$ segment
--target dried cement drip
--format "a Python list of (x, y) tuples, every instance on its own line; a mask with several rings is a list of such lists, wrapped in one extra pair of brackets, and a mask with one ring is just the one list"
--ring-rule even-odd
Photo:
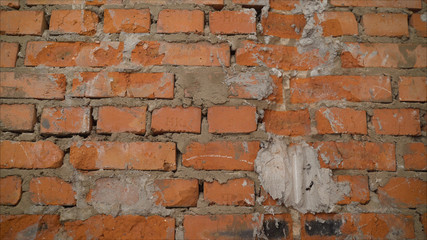
[(273, 81), (269, 74), (264, 72), (258, 73), (253, 73), (247, 72), (245, 73), (241, 73), (236, 76), (229, 76), (225, 79), (225, 83), (230, 87), (240, 87), (253, 98), (259, 100), (266, 98), (273, 93)]
[(288, 207), (292, 207), (302, 213), (311, 212), (327, 212), (333, 207), (335, 203), (341, 200), (344, 196), (349, 194), (350, 188), (348, 184), (335, 182), (332, 178), (332, 172), (330, 169), (320, 168), (316, 150), (305, 143), (288, 146), (283, 139), (276, 137), (272, 137), (271, 142), (258, 152), (255, 162), (255, 168), (260, 180), (262, 186), (273, 198), (283, 203)]

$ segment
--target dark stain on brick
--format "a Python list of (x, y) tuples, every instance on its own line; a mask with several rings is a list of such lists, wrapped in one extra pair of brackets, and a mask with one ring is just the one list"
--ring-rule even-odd
[(45, 129), (49, 129), (50, 127), (49, 121), (45, 119), (43, 119), (41, 123), (42, 125)]
[(276, 220), (272, 219), (263, 222), (263, 229), (264, 233), (269, 240), (287, 238), (285, 237), (290, 235), (289, 230), (288, 224), (286, 221), (280, 220)]
[(305, 224), (305, 230), (308, 235), (313, 236), (313, 235), (320, 236), (337, 236), (341, 235), (340, 229), (342, 225), (342, 221), (340, 220), (325, 220), (324, 222), (316, 221), (307, 221)]

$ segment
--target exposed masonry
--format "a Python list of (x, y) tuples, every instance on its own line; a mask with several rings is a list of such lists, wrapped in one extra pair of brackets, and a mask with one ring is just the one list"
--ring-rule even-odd
[[(261, 10), (257, 9), (257, 33), (248, 35), (214, 35), (209, 32), (208, 21), (205, 20), (205, 34), (155, 34), (158, 12), (163, 9), (175, 8), (184, 9), (200, 9), (204, 11), (206, 20), (209, 12), (216, 11), (212, 7), (183, 4), (173, 4), (169, 6), (155, 6), (147, 4), (131, 4), (126, 1), (126, 8), (150, 8), (152, 24), (150, 33), (136, 34), (127, 33), (113, 34), (103, 34), (103, 11), (110, 6), (97, 7), (84, 5), (29, 7), (21, 2), (21, 10), (44, 8), (48, 20), (53, 9), (86, 9), (96, 12), (100, 20), (96, 34), (91, 37), (45, 31), (43, 36), (0, 36), (1, 41), (20, 43), (19, 57), (14, 71), (18, 73), (64, 73), (67, 78), (67, 93), (71, 92), (72, 82), (76, 72), (90, 71), (123, 72), (167, 72), (175, 74), (175, 96), (172, 100), (129, 98), (110, 98), (102, 99), (76, 98), (66, 94), (65, 100), (1, 99), (4, 104), (36, 104), (37, 120), (34, 132), (20, 133), (2, 131), (1, 140), (26, 141), (48, 140), (55, 143), (66, 153), (63, 166), (58, 169), (24, 170), (16, 169), (1, 169), (0, 176), (19, 175), (23, 180), (23, 197), (17, 206), (0, 206), (1, 214), (60, 214), (61, 221), (84, 220), (94, 215), (102, 214), (121, 215), (130, 214), (170, 216), (176, 218), (176, 239), (183, 239), (183, 216), (187, 214), (254, 214), (253, 222), (259, 222), (265, 214), (291, 213), (293, 217), (293, 236), (300, 239), (300, 212), (358, 212), (401, 213), (415, 216), (416, 238), (423, 238), (422, 226), (418, 217), (426, 208), (398, 210), (381, 205), (376, 194), (378, 187), (384, 186), (392, 176), (413, 177), (427, 180), (425, 172), (404, 170), (403, 163), (404, 145), (415, 140), (422, 141), (421, 137), (379, 135), (374, 132), (372, 123), (368, 123), (368, 136), (343, 134), (322, 136), (322, 141), (349, 141), (396, 142), (397, 172), (389, 172), (354, 170), (335, 170), (334, 175), (360, 175), (369, 176), (369, 185), (372, 195), (370, 203), (339, 206), (334, 204), (343, 198), (349, 191), (347, 183), (338, 185), (331, 180), (332, 171), (319, 167), (317, 148), (309, 147), (309, 143), (319, 141), (318, 135), (280, 138), (266, 134), (262, 117), (265, 109), (282, 110), (295, 110), (309, 108), (310, 116), (314, 117), (316, 110), (322, 107), (348, 107), (367, 111), (368, 122), (372, 117), (374, 108), (419, 108), (425, 113), (425, 103), (404, 103), (396, 101), (399, 75), (425, 76), (425, 69), (393, 69), (381, 68), (359, 69), (341, 69), (338, 54), (355, 46), (343, 44), (348, 41), (410, 43), (424, 43), (425, 39), (414, 37), (413, 31), (410, 38), (358, 36), (347, 36), (336, 38), (322, 36), (322, 29), (315, 19), (316, 14), (322, 22), (322, 13), (326, 11), (343, 10), (329, 4), (327, 0), (302, 0), (295, 10), (281, 12), (287, 14), (303, 13), (307, 23), (303, 29), (294, 29), (303, 34), (300, 40), (287, 40), (261, 34), (262, 28), (259, 18), (268, 16), (270, 8), (266, 0), (260, 5), (265, 5)], [(86, 140), (131, 142), (144, 141), (177, 142), (177, 172), (146, 172), (134, 170), (101, 170), (94, 173), (82, 173), (74, 169), (69, 161), (69, 150), (72, 143)], [(170, 178), (197, 178), (200, 184), (217, 180), (222, 184), (228, 180), (243, 177), (251, 178), (255, 183), (256, 198), (260, 200), (260, 186), (286, 206), (264, 206), (258, 200), (254, 207), (210, 206), (203, 199), (202, 186), (197, 208), (165, 208), (155, 204), (156, 198), (151, 197), (156, 188), (152, 180)], [(393, 100), (390, 104), (369, 102), (363, 103), (325, 101), (308, 105), (289, 104), (289, 83), (291, 78), (324, 75), (384, 75), (392, 77)], [(63, 68), (40, 66), (29, 68), (23, 65), (27, 41), (102, 41), (100, 49), (118, 48), (117, 41), (124, 42), (123, 61), (118, 65), (104, 68), (74, 67)], [(185, 43), (208, 42), (212, 44), (228, 43), (231, 47), (231, 66), (208, 67), (158, 66), (143, 67), (130, 61), (132, 52), (138, 43), (146, 40)], [(265, 142), (256, 159), (256, 173), (248, 171), (199, 171), (182, 166), (182, 155), (190, 141), (207, 142), (216, 140), (245, 141), (257, 140)], [(258, 58), (259, 67), (247, 67), (235, 64), (235, 51), (245, 39), (255, 40), (260, 43), (297, 46), (300, 54), (317, 48), (320, 57), (328, 56), (326, 63), (309, 71), (286, 71), (268, 67)], [(70, 106), (91, 106), (94, 120), (91, 133), (86, 134), (60, 137), (40, 134), (40, 118), (43, 109), (49, 107), (65, 107)], [(246, 135), (212, 134), (208, 132), (207, 107), (221, 104), (232, 106), (250, 105), (257, 107), (257, 131)], [(98, 107), (103, 105), (118, 106), (148, 106), (147, 119), (147, 132), (143, 135), (126, 133), (100, 134), (95, 131), (98, 117)], [(150, 129), (152, 111), (165, 106), (196, 106), (202, 108), (202, 134), (174, 133), (153, 135)], [(29, 183), (32, 178), (39, 176), (56, 176), (72, 183), (77, 195), (77, 205), (72, 207), (33, 205), (30, 200)], [(123, 203), (115, 190), (95, 190), (102, 197), (93, 199), (91, 203), (86, 203), (86, 196), (93, 187), (101, 186), (103, 179), (117, 178), (117, 184), (124, 185), (138, 196), (138, 200), (129, 204)], [(286, 103), (277, 105), (263, 99), (271, 94), (274, 88), (270, 74), (282, 77)], [(243, 87), (255, 99), (247, 100), (233, 98), (233, 86)], [(344, 8), (355, 14), (359, 23), (363, 13), (376, 12), (375, 8), (356, 8)], [(239, 10), (250, 11), (226, 0), (224, 10)], [(268, 240), (264, 227), (254, 229), (252, 235)], [(33, 238), (37, 224), (21, 233)], [(328, 110), (322, 114), (334, 125), (337, 121)], [(255, 86), (248, 77), (251, 72), (261, 77)], [(380, 8), (380, 12), (409, 12), (401, 9)], [(423, 21), (427, 22), (427, 12), (421, 15)], [(319, 155), (325, 162), (329, 163), (329, 158)], [(332, 226), (342, 224), (328, 220)], [(313, 120), (310, 125), (314, 131), (316, 124)], [(207, 81), (207, 74), (216, 76)], [(211, 58), (221, 60), (217, 55)], [(359, 25), (362, 34), (363, 27)], [(286, 232), (283, 226), (283, 236)]]

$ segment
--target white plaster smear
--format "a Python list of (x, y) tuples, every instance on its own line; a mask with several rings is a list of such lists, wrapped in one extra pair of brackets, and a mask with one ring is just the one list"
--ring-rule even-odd
[(311, 213), (331, 211), (334, 204), (350, 193), (350, 187), (348, 183), (337, 183), (332, 178), (332, 170), (320, 167), (316, 150), (305, 143), (295, 144), (289, 147), (282, 138), (273, 136), (267, 144), (258, 153), (255, 163), (255, 169), (258, 174), (262, 186), (273, 198), (284, 204), (288, 207), (292, 207), (302, 213), (313, 212)]

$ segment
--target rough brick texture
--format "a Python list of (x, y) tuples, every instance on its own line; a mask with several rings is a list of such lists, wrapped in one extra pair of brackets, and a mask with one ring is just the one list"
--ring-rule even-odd
[(167, 9), (159, 12), (157, 24), (157, 33), (178, 33), (182, 32), (187, 33), (199, 33), (199, 34), (203, 33), (204, 27), (204, 13), (199, 10), (188, 11), (190, 10), (181, 10)]
[(46, 27), (46, 23), (44, 17), (44, 11), (0, 11), (0, 33), (10, 35), (42, 35), (44, 30)]
[(408, 25), (408, 16), (405, 14), (396, 14), (380, 13), (378, 14), (367, 14), (363, 15), (362, 20), (363, 25), (365, 34), (375, 36), (409, 36)]
[(256, 33), (256, 13), (253, 9), (252, 11), (231, 11), (211, 12), (209, 15), (209, 21), (210, 31), (215, 34), (241, 34)]
[(319, 134), (349, 133), (354, 134), (367, 134), (366, 116), (366, 112), (352, 109), (330, 108), (321, 108), (316, 113), (317, 129)]
[(197, 179), (165, 179), (161, 180), (156, 180), (155, 184), (160, 190), (155, 194), (157, 197), (157, 203), (167, 207), (196, 207), (199, 196), (199, 187)]
[(15, 67), (16, 65), (17, 56), (19, 48), (19, 44), (17, 43), (0, 42), (0, 67)]
[(265, 125), (266, 131), (279, 135), (294, 136), (302, 135), (306, 135), (310, 134), (310, 118), (308, 110), (299, 110), (297, 111), (265, 111), (264, 118)]
[(127, 132), (135, 133), (140, 134), (144, 134), (146, 129), (146, 113), (147, 107), (132, 107), (134, 108), (122, 107), (104, 106), (99, 108), (98, 113), (97, 132), (102, 133)]
[(201, 125), (201, 109), (193, 107), (189, 108), (185, 108), (179, 107), (173, 108), (166, 107), (154, 110), (152, 116), (152, 122), (151, 126), (153, 133), (176, 132), (181, 132), (200, 133)]
[(30, 182), (30, 189), (31, 199), (35, 204), (46, 205), (62, 205), (71, 206), (76, 204), (75, 196), (76, 194), (72, 188), (71, 184), (66, 182), (61, 179), (54, 177), (39, 177), (37, 178), (33, 178)]
[(150, 13), (148, 9), (106, 9), (104, 12), (104, 32), (109, 33), (118, 33), (122, 32), (133, 33), (146, 33), (150, 31), (151, 20), (150, 17)]
[(44, 134), (57, 134), (61, 135), (66, 134), (87, 134), (91, 129), (91, 108), (87, 107), (71, 107), (67, 108), (44, 108), (41, 117), (41, 126), (40, 131)]
[(8, 177), (0, 178), (0, 204), (3, 205), (16, 205), (19, 201), (21, 198), (21, 192), (22, 180), (20, 177), (14, 176), (6, 176)]
[(420, 118), (418, 109), (375, 109), (374, 114), (372, 118), (372, 122), (374, 126), (376, 133), (380, 134), (395, 135), (419, 135), (421, 131), (420, 128)]
[(399, 86), (399, 100), (402, 101), (414, 102), (415, 101), (426, 102), (427, 100), (427, 78), (425, 77), (400, 77)]
[(413, 170), (427, 170), (427, 148), (425, 144), (423, 143), (409, 143), (405, 145), (406, 154), (403, 157), (404, 161), (404, 165), (406, 169)]
[(255, 131), (257, 127), (257, 122), (256, 109), (253, 107), (244, 106), (236, 107), (231, 107), (215, 106), (208, 109), (208, 116), (209, 132), (214, 133), (246, 133)]
[(427, 200), (427, 182), (420, 179), (414, 178), (393, 177), (388, 181), (386, 185), (378, 188), (378, 196), (381, 203), (387, 205), (391, 205), (401, 207), (415, 207), (418, 205), (423, 205)]
[(32, 131), (35, 123), (36, 123), (36, 111), (34, 105), (23, 105), (25, 104), (20, 105), (16, 104), (17, 105), (10, 105), (2, 104), (0, 107), (0, 128), (13, 131)]
[(224, 205), (236, 205), (253, 206), (255, 198), (254, 189), (254, 182), (249, 179), (232, 179), (222, 184), (216, 181), (209, 183), (205, 182), (203, 187), (204, 191), (204, 199), (211, 204)]

